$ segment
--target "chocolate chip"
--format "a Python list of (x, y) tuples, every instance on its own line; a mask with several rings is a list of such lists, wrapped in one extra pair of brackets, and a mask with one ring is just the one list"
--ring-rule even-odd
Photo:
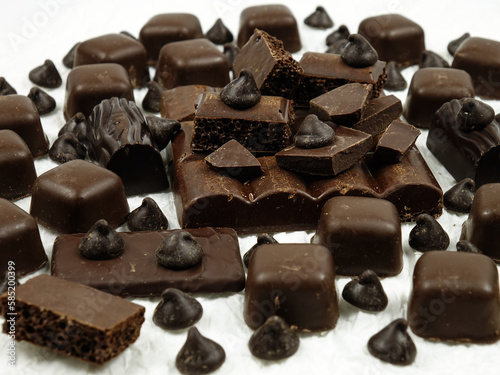
[(379, 332), (370, 338), (368, 342), (368, 349), (371, 354), (382, 361), (398, 365), (410, 365), (415, 359), (417, 351), (414, 343), (407, 331), (408, 323), (405, 319), (397, 319), (388, 325)]
[(195, 299), (191, 297), (187, 294), (175, 288), (169, 288), (162, 292), (161, 298), (162, 299), (155, 309), (153, 316), (153, 322), (160, 327), (169, 330), (175, 330), (187, 328), (199, 321), (203, 313), (202, 305)]
[(364, 37), (358, 34), (351, 34), (348, 38), (348, 42), (342, 51), (341, 57), (344, 63), (352, 67), (359, 68), (370, 66), (376, 63), (378, 59), (378, 53)]
[(434, 67), (449, 68), (450, 66), (449, 64), (444, 58), (437, 54), (431, 51), (427, 50), (426, 50), (422, 52), (419, 65), (419, 68), (427, 68)]
[(349, 37), (350, 33), (346, 25), (340, 25), (338, 29), (329, 34), (326, 39), (326, 46), (330, 46), (339, 40), (347, 39)]
[(244, 68), (240, 71), (239, 76), (224, 87), (220, 93), (220, 97), (223, 103), (233, 108), (240, 109), (246, 109), (254, 106), (260, 102), (261, 94), (257, 86), (252, 73), (249, 69)]
[(306, 117), (302, 123), (294, 137), (294, 143), (296, 147), (308, 149), (324, 147), (332, 143), (335, 138), (335, 134), (333, 128), (323, 122), (315, 115), (311, 114)]
[(465, 178), (459, 182), (451, 188), (443, 195), (443, 199), (444, 205), (447, 209), (458, 212), (465, 213), (470, 212), (471, 207), (472, 203), (474, 197), (475, 185), (474, 181), (470, 178)]
[(462, 106), (457, 115), (457, 121), (459, 129), (463, 131), (467, 131), (481, 130), (495, 120), (495, 113), (492, 107), (481, 101), (471, 98), (467, 98), (462, 101)]
[(0, 96), (10, 95), (17, 94), (17, 92), (7, 81), (4, 77), (0, 77)]
[(121, 236), (110, 226), (106, 220), (102, 219), (96, 222), (90, 229), (79, 244), (79, 250), (82, 256), (91, 260), (107, 260), (116, 258), (123, 254), (125, 243)]
[(223, 53), (227, 60), (229, 64), (231, 71), (233, 68), (233, 63), (240, 50), (239, 49), (234, 43), (225, 43), (223, 49)]
[(56, 105), (55, 99), (41, 89), (37, 87), (33, 87), (27, 96), (32, 100), (39, 114), (39, 115), (43, 115), (47, 114), (51, 112), (55, 109)]
[(54, 161), (62, 164), (72, 160), (80, 159), (83, 160), (87, 157), (87, 149), (83, 143), (72, 133), (67, 133), (58, 137), (54, 142), (50, 148), (48, 153), (50, 158)]
[(79, 42), (75, 44), (63, 58), (62, 63), (63, 61), (63, 65), (70, 69), (72, 69), (74, 65), (74, 61), (76, 49), (79, 46), (80, 42)]
[(464, 252), (468, 252), (482, 254), (482, 252), (477, 246), (470, 242), (466, 240), (461, 240), (457, 242), (456, 247), (457, 251)]
[(64, 126), (58, 131), (58, 136), (62, 136), (64, 134), (71, 133), (75, 135), (80, 142), (86, 143), (87, 141), (86, 135), (87, 123), (85, 116), (80, 112), (78, 112), (66, 122)]
[(131, 211), (127, 218), (127, 225), (130, 231), (156, 231), (168, 229), (168, 220), (158, 205), (152, 198), (147, 197), (143, 199), (141, 206)]
[(57, 69), (54, 64), (51, 60), (46, 60), (43, 65), (37, 67), (30, 71), (29, 76), (30, 81), (40, 86), (47, 88), (56, 88), (61, 86), (62, 80), (60, 75)]
[(386, 64), (387, 79), (384, 85), (384, 89), (396, 91), (400, 91), (406, 89), (407, 83), (396, 63), (396, 62), (392, 61)]
[(176, 358), (176, 368), (183, 374), (206, 374), (214, 371), (220, 367), (225, 360), (225, 352), (221, 345), (201, 335), (196, 327), (193, 327), (189, 330), (186, 342), (180, 350)]
[(388, 299), (382, 285), (375, 272), (370, 270), (365, 270), (359, 277), (352, 280), (348, 283), (345, 286), (342, 293), (343, 298), (348, 302), (358, 308), (369, 311), (381, 311), (385, 309), (388, 303)]
[(172, 139), (176, 133), (180, 130), (181, 126), (179, 122), (172, 119), (162, 118), (152, 115), (148, 115), (144, 118), (146, 118), (147, 123), (150, 130), (157, 146), (160, 151), (164, 149)]
[(309, 26), (314, 28), (321, 29), (325, 29), (333, 27), (333, 22), (326, 11), (323, 6), (318, 6), (312, 14), (305, 18), (304, 23)]
[(218, 45), (222, 45), (226, 43), (229, 43), (233, 41), (233, 35), (230, 30), (226, 27), (220, 18), (219, 18), (211, 28), (207, 32), (204, 36), (208, 39), (213, 43)]
[(344, 49), (348, 42), (348, 40), (346, 39), (341, 39), (339, 40), (338, 40), (331, 45), (329, 47), (326, 51), (325, 53), (338, 54), (342, 54), (343, 49)]
[(434, 250), (445, 250), (448, 248), (450, 240), (448, 235), (434, 217), (428, 214), (423, 213), (416, 217), (416, 226), (410, 231), (409, 238), (409, 245), (414, 249), (423, 252)]
[(251, 258), (256, 249), (260, 246), (264, 244), (266, 244), (279, 243), (271, 235), (267, 234), (259, 234), (257, 238), (257, 243), (250, 248), (244, 255), (243, 257), (243, 261), (244, 265), (248, 268), (250, 261)]
[(178, 270), (190, 268), (201, 262), (202, 256), (202, 249), (200, 245), (189, 232), (182, 230), (175, 230), (165, 237), (156, 250), (156, 258), (158, 263), (169, 269)]
[(134, 40), (138, 40), (137, 38), (130, 33), (126, 31), (121, 31), (120, 34), (128, 37)]
[(252, 335), (249, 341), (249, 348), (251, 353), (258, 358), (268, 360), (278, 360), (290, 357), (295, 354), (298, 349), (300, 341), (296, 333), (292, 331), (286, 322), (281, 318), (275, 315), (269, 317), (262, 326), (257, 329)]
[(147, 86), (148, 90), (142, 102), (142, 105), (145, 110), (151, 112), (156, 112), (154, 113), (160, 112), (161, 107), (162, 95), (165, 90), (158, 82), (154, 81), (148, 81)]
[(460, 45), (460, 44), (468, 38), (470, 37), (470, 34), (468, 33), (464, 33), (462, 36), (454, 40), (450, 41), (447, 47), (449, 53), (453, 56)]

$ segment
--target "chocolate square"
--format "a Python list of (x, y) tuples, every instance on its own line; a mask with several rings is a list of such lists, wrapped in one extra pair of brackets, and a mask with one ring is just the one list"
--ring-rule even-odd
[(180, 122), (185, 121), (193, 121), (196, 109), (196, 104), (200, 95), (206, 92), (217, 92), (219, 89), (204, 85), (188, 85), (184, 86), (180, 86), (164, 91), (162, 95), (161, 108), (160, 112), (162, 117), (176, 120)]
[(368, 102), (365, 108), (365, 110), (359, 122), (352, 125), (352, 128), (359, 130), (374, 136), (381, 134), (390, 124), (394, 120), (399, 119), (402, 113), (402, 105), (400, 100), (394, 95), (390, 95), (386, 96), (381, 96)]
[(389, 126), (381, 136), (377, 144), (374, 154), (374, 160), (381, 162), (397, 163), (402, 160), (407, 151), (413, 146), (416, 140), (421, 133), (420, 131), (411, 125), (395, 120)]

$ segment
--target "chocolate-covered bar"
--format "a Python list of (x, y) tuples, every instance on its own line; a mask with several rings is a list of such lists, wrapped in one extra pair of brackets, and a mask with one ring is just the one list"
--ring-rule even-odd
[(375, 136), (381, 134), (390, 124), (394, 120), (399, 119), (402, 113), (402, 105), (400, 100), (394, 95), (389, 95), (387, 96), (381, 96), (370, 101), (366, 105), (364, 113), (359, 121), (351, 126), (353, 128)]
[(94, 108), (93, 113), (89, 118), (87, 129), (87, 135), (89, 155), (92, 160), (114, 172), (121, 178), (127, 195), (155, 192), (166, 189), (169, 185), (164, 164), (159, 150), (142, 114), (135, 104), (123, 98), (115, 98), (104, 100)]
[(37, 176), (32, 155), (27, 145), (18, 134), (10, 129), (0, 130), (0, 198), (11, 199), (17, 199), (31, 194), (31, 190), (34, 182)]
[(403, 110), (403, 114), (407, 122), (415, 126), (423, 128), (429, 128), (435, 113), (443, 104), (453, 99), (459, 99), (467, 97), (474, 97), (474, 87), (470, 75), (463, 70), (446, 68), (422, 68), (415, 72), (412, 78), (409, 89), (408, 94)]
[(149, 80), (149, 73), (147, 64), (146, 51), (143, 45), (136, 40), (121, 34), (108, 34), (81, 42), (77, 47), (75, 51), (74, 66), (101, 63), (116, 63), (122, 65), (127, 71), (129, 75), (130, 81), (133, 87), (144, 87)]
[(39, 223), (53, 230), (63, 233), (79, 233), (88, 231), (98, 219), (105, 219), (114, 228), (125, 222), (129, 209), (122, 181), (116, 174), (104, 168), (83, 160), (73, 160), (49, 170), (37, 178), (33, 187), (30, 212)]
[(28, 97), (21, 95), (8, 95), (4, 96), (0, 96), (0, 130), (9, 129), (17, 133), (22, 138), (29, 148), (34, 158), (48, 153), (49, 146), (47, 138), (44, 133), (42, 127), (39, 114), (33, 102)]
[(167, 288), (176, 288), (186, 292), (212, 293), (241, 291), (245, 286), (245, 275), (239, 249), (238, 239), (234, 230), (227, 228), (200, 228), (187, 230), (201, 246), (203, 252), (201, 263), (184, 270), (171, 270), (157, 263), (155, 252), (162, 241), (171, 231), (118, 232), (125, 242), (124, 254), (116, 258), (102, 261), (85, 259), (80, 253), (78, 247), (85, 234), (64, 235), (57, 237), (54, 244), (51, 268), (52, 275), (87, 285), (115, 295), (139, 297), (158, 296)]
[(161, 106), (160, 112), (162, 117), (176, 120), (180, 122), (185, 121), (193, 121), (195, 112), (196, 110), (195, 105), (200, 95), (206, 92), (218, 92), (219, 89), (204, 85), (187, 85), (185, 86), (180, 86), (164, 91), (162, 95)]
[(406, 153), (414, 144), (417, 138), (420, 134), (420, 131), (411, 125), (395, 120), (389, 126), (379, 139), (374, 154), (374, 160), (381, 162), (397, 163), (403, 158)]
[(401, 272), (403, 265), (403, 254), (402, 247), (401, 226), (397, 209), (392, 203), (385, 200), (366, 197), (340, 196), (329, 199), (325, 204), (318, 222), (316, 233), (312, 241), (328, 248), (333, 256), (337, 275), (357, 276), (367, 269), (374, 271), (379, 277), (394, 276)]
[(267, 318), (273, 315), (278, 315), (294, 330), (307, 332), (329, 330), (335, 327), (339, 316), (338, 299), (335, 284), (335, 275), (334, 262), (330, 253), (324, 246), (311, 244), (265, 244), (258, 247), (252, 256), (249, 264), (247, 284), (245, 289), (244, 312), (244, 319), (248, 326), (255, 329), (263, 325)]
[(2, 277), (8, 268), (9, 262), (13, 262), (18, 276), (22, 276), (35, 271), (44, 266), (48, 259), (41, 241), (39, 230), (34, 218), (16, 205), (6, 199), (0, 198), (0, 277)]
[(476, 94), (485, 99), (500, 99), (500, 42), (490, 39), (475, 37), (470, 37), (461, 43), (454, 55), (452, 68), (462, 69), (469, 73), (473, 80)]
[(296, 20), (289, 8), (284, 5), (276, 4), (262, 5), (249, 7), (243, 10), (240, 16), (240, 24), (237, 42), (239, 48), (242, 48), (256, 29), (264, 30), (271, 35), (282, 41), (286, 50), (292, 53), (297, 52), (301, 49), (301, 43)]
[(500, 124), (495, 120), (481, 130), (466, 131), (460, 130), (457, 120), (457, 115), (461, 109), (463, 100), (452, 100), (441, 107), (436, 113), (431, 124), (427, 140), (427, 147), (452, 175), (457, 182), (467, 177), (473, 179), (477, 187), (493, 182), (500, 182), (500, 171), (498, 167), (498, 163), (500, 152)]
[[(15, 340), (20, 341), (27, 341), (65, 355), (71, 356), (89, 362), (101, 365), (120, 354), (139, 337), (141, 327), (144, 320), (145, 308), (139, 305), (83, 285), (47, 275), (40, 275), (16, 287), (15, 324)], [(1, 303), (4, 313), (3, 333), (10, 333), (10, 320), (7, 292), (1, 296)]]
[(358, 33), (365, 37), (377, 51), (379, 55), (379, 59), (388, 62), (395, 61), (402, 66), (414, 65), (420, 62), (421, 55), (425, 48), (424, 30), (418, 24), (407, 18), (398, 14), (385, 14), (366, 18), (361, 22), (358, 29)]
[(498, 275), (497, 267), (493, 261), (485, 255), (465, 252), (431, 251), (423, 255), (416, 263), (413, 275), (413, 288), (410, 296), (408, 308), (408, 322), (414, 334), (430, 340), (472, 343), (487, 343), (497, 341), (500, 337), (500, 301)]

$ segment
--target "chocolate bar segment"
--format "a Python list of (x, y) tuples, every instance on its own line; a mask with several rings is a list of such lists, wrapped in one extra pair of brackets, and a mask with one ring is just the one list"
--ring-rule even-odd
[(394, 95), (390, 95), (386, 96), (381, 96), (368, 102), (365, 108), (363, 115), (359, 121), (351, 126), (353, 128), (375, 136), (383, 133), (392, 121), (399, 119), (402, 113), (402, 105), (400, 100)]
[(193, 121), (196, 109), (196, 104), (200, 95), (206, 92), (218, 92), (220, 89), (204, 85), (188, 85), (184, 86), (180, 86), (164, 91), (162, 95), (161, 106), (160, 112), (162, 117), (176, 120), (180, 122), (185, 121)]
[(420, 131), (411, 125), (396, 120), (393, 121), (382, 135), (378, 141), (374, 155), (374, 160), (381, 162), (397, 163), (403, 158), (406, 153), (414, 144), (417, 138), (420, 134)]

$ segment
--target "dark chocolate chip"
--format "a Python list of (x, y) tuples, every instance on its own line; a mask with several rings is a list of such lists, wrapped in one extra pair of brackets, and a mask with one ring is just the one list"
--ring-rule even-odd
[(453, 56), (460, 45), (460, 44), (468, 38), (470, 37), (470, 34), (468, 33), (464, 33), (462, 36), (454, 40), (450, 41), (447, 47), (449, 53)]
[(330, 46), (339, 40), (347, 39), (349, 37), (350, 33), (346, 25), (340, 25), (338, 29), (329, 34), (326, 39), (326, 46)]
[(85, 145), (72, 133), (67, 133), (58, 137), (54, 142), (50, 148), (48, 153), (50, 158), (54, 161), (62, 164), (72, 160), (80, 159), (83, 160), (87, 157), (87, 149)]
[(388, 325), (379, 332), (370, 338), (368, 342), (368, 349), (371, 354), (382, 361), (398, 365), (410, 365), (415, 359), (417, 351), (414, 343), (407, 331), (408, 327), (408, 322), (403, 319), (397, 319)]
[(147, 197), (143, 199), (141, 206), (131, 211), (127, 218), (127, 225), (130, 231), (156, 231), (168, 229), (168, 220), (158, 205), (152, 198)]
[(223, 53), (227, 60), (232, 71), (233, 67), (233, 63), (240, 50), (239, 49), (234, 43), (225, 43), (224, 46)]
[(150, 115), (145, 116), (149, 128), (157, 146), (160, 151), (164, 149), (172, 139), (176, 133), (180, 130), (181, 126), (179, 122), (173, 119), (161, 118), (156, 116)]
[(477, 246), (470, 242), (466, 240), (461, 240), (457, 242), (456, 247), (457, 251), (464, 252), (468, 252), (482, 254), (482, 252)]
[(218, 45), (222, 45), (226, 43), (229, 43), (233, 41), (233, 35), (230, 30), (226, 27), (220, 18), (219, 18), (211, 28), (207, 32), (204, 36), (208, 39), (213, 43)]
[(495, 120), (495, 112), (491, 106), (481, 101), (471, 98), (467, 98), (462, 101), (462, 106), (460, 110), (457, 114), (457, 122), (460, 130), (467, 131), (481, 130)]
[(30, 71), (29, 76), (30, 81), (40, 86), (47, 88), (56, 88), (61, 86), (62, 80), (60, 75), (57, 69), (54, 64), (51, 60), (46, 60), (43, 65), (37, 67)]
[(260, 90), (258, 88), (252, 73), (249, 69), (244, 68), (240, 72), (239, 77), (235, 79), (225, 86), (220, 93), (220, 97), (223, 103), (233, 108), (240, 109), (246, 109), (254, 106), (260, 102), (261, 96)]
[(300, 341), (296, 333), (292, 331), (286, 322), (280, 317), (273, 315), (268, 318), (263, 325), (256, 330), (252, 335), (249, 341), (249, 348), (251, 353), (258, 358), (268, 360), (278, 360), (290, 357), (295, 354), (298, 349)]
[(156, 258), (158, 263), (169, 269), (178, 270), (190, 268), (201, 262), (202, 256), (202, 249), (200, 245), (189, 232), (182, 230), (176, 230), (166, 236), (156, 250)]
[(348, 38), (348, 42), (342, 51), (341, 58), (345, 64), (355, 68), (361, 68), (370, 66), (376, 63), (378, 59), (378, 53), (368, 41), (362, 36), (358, 34), (351, 34)]
[(201, 335), (196, 327), (193, 327), (189, 330), (186, 342), (180, 350), (176, 358), (176, 368), (183, 374), (206, 374), (215, 371), (222, 365), (225, 360), (225, 352), (221, 345)]
[(116, 258), (123, 254), (125, 243), (121, 236), (110, 226), (106, 220), (100, 219), (94, 224), (83, 238), (79, 245), (79, 250), (82, 256), (91, 260), (107, 260)]
[(445, 250), (448, 248), (450, 240), (448, 235), (434, 217), (428, 214), (423, 213), (416, 217), (416, 226), (410, 231), (409, 238), (409, 245), (414, 249), (423, 252), (434, 250)]
[(72, 69), (74, 64), (74, 61), (76, 49), (79, 45), (81, 43), (79, 42), (75, 44), (63, 58), (62, 63), (63, 61), (63, 65), (70, 69)]
[(260, 246), (264, 244), (278, 243), (271, 235), (267, 234), (259, 234), (257, 238), (257, 243), (250, 248), (244, 255), (243, 257), (243, 261), (244, 265), (248, 268), (250, 261), (251, 258), (256, 249)]
[(165, 90), (158, 82), (154, 81), (148, 81), (147, 86), (148, 90), (143, 100), (142, 105), (145, 110), (151, 112), (156, 112), (154, 113), (160, 112), (162, 97), (162, 95)]
[(39, 115), (43, 115), (47, 114), (51, 112), (55, 109), (56, 105), (55, 99), (41, 89), (37, 87), (33, 87), (27, 96), (32, 100), (39, 114)]
[(392, 61), (386, 64), (387, 79), (384, 85), (384, 89), (396, 91), (400, 91), (406, 89), (407, 83), (395, 61)]
[(128, 37), (134, 40), (138, 40), (137, 38), (130, 33), (126, 31), (121, 31), (120, 34)]
[(449, 64), (444, 58), (437, 54), (431, 51), (427, 50), (426, 50), (422, 52), (419, 65), (419, 68), (427, 68), (434, 67), (449, 68), (450, 66)]
[(348, 40), (346, 39), (341, 39), (339, 40), (338, 40), (331, 45), (329, 47), (326, 51), (325, 53), (338, 54), (342, 54), (343, 49), (344, 49), (348, 42)]
[(312, 14), (305, 18), (304, 23), (309, 26), (313, 28), (321, 29), (325, 29), (333, 27), (333, 22), (326, 11), (323, 6), (318, 6)]
[(64, 134), (71, 133), (75, 135), (79, 141), (84, 143), (87, 142), (86, 134), (87, 128), (87, 122), (85, 117), (82, 112), (78, 112), (66, 122), (66, 124), (58, 131), (58, 136), (62, 136)]
[(343, 298), (349, 303), (361, 309), (369, 311), (381, 311), (385, 309), (388, 303), (388, 298), (379, 279), (374, 271), (366, 270), (359, 277), (352, 280), (348, 283), (345, 286), (342, 293)]
[(470, 212), (471, 207), (472, 203), (474, 197), (475, 185), (474, 181), (470, 178), (465, 178), (459, 182), (447, 191), (443, 196), (443, 202), (445, 207), (450, 210), (459, 212), (464, 213)]
[(318, 148), (326, 146), (332, 143), (335, 138), (335, 134), (333, 128), (320, 120), (315, 114), (310, 114), (305, 118), (294, 137), (295, 146), (307, 149)]
[(7, 81), (4, 77), (0, 77), (0, 96), (10, 95), (17, 94), (17, 92)]
[(175, 330), (187, 328), (199, 321), (203, 313), (202, 305), (195, 299), (191, 297), (187, 294), (175, 288), (167, 288), (161, 295), (162, 299), (155, 309), (153, 316), (153, 322), (160, 327), (169, 330)]

